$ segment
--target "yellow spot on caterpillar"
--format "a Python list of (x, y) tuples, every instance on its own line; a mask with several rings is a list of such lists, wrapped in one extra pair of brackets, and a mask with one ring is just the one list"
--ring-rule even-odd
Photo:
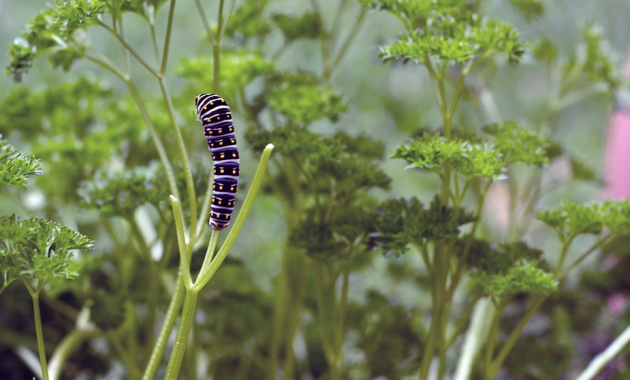
[(220, 201), (218, 201), (218, 204), (221, 205), (223, 203)]
[(219, 145), (223, 145), (223, 142), (221, 141), (220, 140)]
[(236, 170), (234, 170), (233, 169), (232, 174), (236, 174)]
[(236, 157), (236, 153), (233, 153), (232, 156), (235, 157)]
[(219, 190), (223, 190), (223, 186), (219, 186)]
[(220, 172), (222, 175), (224, 173), (224, 169), (221, 169)]
[(211, 100), (210, 105), (213, 105), (213, 102)]
[(216, 185), (213, 184), (213, 189), (216, 189)]
[(203, 110), (207, 110), (207, 106), (205, 106), (204, 105)]
[(222, 133), (222, 129), (219, 129), (218, 132), (220, 135)]
[(234, 187), (232, 187), (234, 186), (230, 187), (230, 191), (234, 191)]
[(221, 154), (220, 158), (224, 158), (226, 156), (223, 154)]

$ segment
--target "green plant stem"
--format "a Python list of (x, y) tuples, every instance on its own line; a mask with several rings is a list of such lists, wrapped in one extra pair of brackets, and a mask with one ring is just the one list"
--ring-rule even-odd
[(182, 162), (188, 194), (190, 206), (190, 215), (189, 244), (194, 244), (196, 228), (194, 228), (197, 220), (197, 199), (188, 156), (186, 147), (182, 136), (181, 131), (176, 119), (175, 112), (169, 92), (164, 78), (160, 76), (159, 81), (160, 87), (166, 104), (173, 132), (175, 135), (177, 145), (180, 157)]
[(481, 337), (485, 334), (484, 327), (485, 315), (486, 315), (490, 302), (488, 299), (481, 299), (475, 305), (470, 326), (467, 331), (466, 338), (458, 363), (455, 375), (454, 380), (469, 380), (471, 370), (473, 366), (473, 362), (481, 342)]
[(174, 291), (165, 316), (163, 324), (144, 372), (141, 380), (150, 380), (154, 379), (158, 371), (159, 365), (165, 351), (169, 336), (175, 323), (180, 308), (185, 295), (185, 288), (181, 268), (178, 273)]
[(193, 286), (190, 270), (190, 253), (186, 244), (183, 223), (184, 223), (179, 200), (172, 195), (170, 197), (176, 228), (178, 247), (180, 255), (180, 269), (182, 273), (182, 277), (187, 291), (191, 290)]
[(193, 289), (188, 289), (186, 292), (186, 296), (175, 342), (171, 354), (164, 380), (175, 380), (177, 379), (192, 327), (198, 295), (198, 291)]
[(616, 356), (627, 346), (630, 341), (630, 327), (627, 327), (603, 352), (599, 354), (590, 362), (588, 366), (575, 380), (591, 380)]
[(36, 331), (36, 335), (38, 348), (38, 352), (39, 356), (43, 380), (49, 380), (48, 368), (46, 356), (41, 317), (39, 301), (39, 296), (43, 287), (39, 286), (32, 298), (34, 313), (34, 319)]
[(154, 126), (149, 116), (149, 114), (145, 104), (137, 88), (132, 80), (129, 79), (125, 81), (129, 89), (131, 94), (135, 101), (148, 128), (153, 141), (161, 161), (164, 167), (169, 183), (170, 191), (175, 197), (179, 199), (179, 191), (178, 191), (176, 178), (169, 158), (161, 139)]
[(489, 371), (487, 371), (487, 378), (490, 379), (496, 374), (511, 351), (521, 333), (526, 326), (541, 306), (548, 296), (549, 295), (539, 295), (533, 302), (529, 309), (512, 331), (491, 365)]
[(452, 345), (460, 334), (463, 333), (474, 309), (476, 304), (481, 298), (483, 294), (483, 291), (478, 291), (473, 298), (469, 303), (463, 313), (458, 323), (455, 327), (451, 335), (447, 340), (445, 345), (447, 349), (452, 346)]
[(216, 39), (212, 30), (212, 29), (209, 24), (208, 19), (206, 16), (204, 8), (200, 0), (195, 0), (195, 4), (197, 8), (197, 10), (202, 20), (203, 25), (205, 30), (209, 37), (212, 44), (215, 45), (216, 43)]
[(329, 374), (330, 380), (339, 380), (339, 374), (337, 369), (336, 358), (334, 353), (333, 342), (331, 342), (332, 334), (332, 328), (329, 327), (326, 311), (332, 309), (326, 306), (324, 294), (325, 294), (323, 263), (319, 262), (316, 265), (316, 284), (317, 300), (318, 320), (321, 333), (322, 347), (327, 362), (329, 367)]
[[(212, 229), (210, 240), (207, 249), (201, 269), (202, 268), (207, 268), (213, 259), (217, 244), (220, 231)], [(201, 273), (201, 271), (198, 275), (198, 278)]]
[(59, 379), (64, 365), (70, 356), (72, 354), (86, 341), (95, 337), (100, 333), (96, 328), (76, 328), (64, 337), (55, 350), (51, 358), (49, 366), (49, 375), (51, 380), (57, 380)]
[(136, 365), (131, 354), (126, 350), (123, 347), (115, 332), (113, 331), (107, 331), (105, 335), (106, 335), (108, 341), (112, 348), (116, 353), (118, 357), (125, 365), (128, 372), (127, 374), (129, 379), (140, 379), (142, 375)]
[(251, 209), (255, 198), (260, 188), (271, 153), (274, 147), (272, 144), (268, 144), (264, 150), (257, 169), (252, 180), (249, 191), (244, 201), (240, 211), (224, 243), (212, 261), (207, 268), (202, 268), (193, 289), (198, 290), (204, 287), (216, 272), (234, 244), (240, 232)]
[(500, 320), (504, 310), (507, 305), (507, 299), (501, 301), (498, 305), (494, 305), (495, 307), (490, 329), (487, 339), (486, 344), (484, 355), (483, 367), (486, 374), (485, 378), (491, 378), (488, 374), (490, 370), (492, 358), (500, 324)]
[[(99, 19), (98, 24), (105, 29), (121, 43), (125, 49), (125, 55), (129, 53), (148, 71), (155, 77), (160, 77), (160, 73), (143, 59), (141, 55), (132, 48), (126, 41), (123, 36), (119, 34), (116, 30), (110, 27)], [(125, 64), (129, 67), (129, 63)]]
[(176, 0), (171, 0), (169, 11), (168, 19), (167, 28), (162, 57), (160, 71), (161, 77), (165, 73), (167, 65), (169, 53), (170, 41), (172, 30), (173, 21), (176, 2)]
[(204, 226), (208, 223), (208, 217), (211, 207), (211, 200), (213, 191), (212, 187), (213, 179), (213, 174), (210, 170), (210, 175), (208, 179), (208, 184), (206, 192), (204, 196), (204, 201), (202, 207), (201, 212), (198, 219), (195, 236), (198, 237), (202, 236)]

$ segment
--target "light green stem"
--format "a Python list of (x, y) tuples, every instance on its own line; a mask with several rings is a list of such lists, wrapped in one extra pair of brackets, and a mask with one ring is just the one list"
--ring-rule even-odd
[(227, 255), (234, 244), (239, 234), (252, 207), (255, 197), (258, 192), (262, 182), (270, 156), (274, 146), (269, 143), (264, 150), (256, 172), (251, 183), (250, 189), (244, 201), (240, 211), (223, 245), (208, 267), (201, 270), (198, 278), (193, 287), (193, 289), (199, 290), (205, 286), (212, 277)]
[(48, 369), (42, 327), (40, 308), (39, 301), (39, 295), (41, 290), (41, 286), (33, 296), (32, 299), (34, 311), (34, 317), (38, 350), (43, 380), (49, 380)]
[(177, 379), (192, 327), (198, 295), (198, 291), (193, 289), (187, 290), (177, 335), (171, 354), (167, 368), (167, 370), (164, 380), (175, 380)]
[(181, 269), (178, 274), (173, 295), (166, 313), (164, 321), (161, 329), (143, 375), (142, 380), (151, 380), (155, 378), (161, 360), (165, 351), (169, 336), (172, 330), (174, 325), (185, 294), (185, 289), (182, 273)]
[(80, 329), (82, 328), (77, 328), (68, 333), (57, 347), (51, 358), (49, 366), (49, 374), (51, 380), (59, 380), (63, 367), (70, 355), (74, 352), (86, 341), (98, 335), (99, 331), (94, 328)]

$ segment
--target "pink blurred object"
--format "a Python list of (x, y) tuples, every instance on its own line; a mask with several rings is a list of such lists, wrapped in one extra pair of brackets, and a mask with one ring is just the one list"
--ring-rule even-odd
[[(605, 196), (611, 198), (630, 198), (630, 112), (617, 107), (611, 116), (609, 124), (608, 135), (605, 158), (604, 173), (607, 184)], [(626, 59), (626, 64), (624, 72), (624, 76), (630, 79), (630, 52)]]

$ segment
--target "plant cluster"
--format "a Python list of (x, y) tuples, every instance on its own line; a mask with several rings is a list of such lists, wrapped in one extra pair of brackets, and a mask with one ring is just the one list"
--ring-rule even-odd
[[(594, 253), (610, 250), (630, 234), (630, 202), (622, 201), (550, 204), (541, 200), (558, 181), (549, 180), (555, 162), (568, 160), (575, 180), (594, 181), (597, 176), (556, 139), (554, 117), (575, 102), (610, 93), (623, 84), (598, 32), (586, 28), (581, 53), (566, 59), (549, 39), (527, 45), (514, 25), (487, 16), (483, 0), (381, 0), (339, 1), (331, 19), (318, 0), (300, 14), (270, 11), (269, 0), (219, 1), (216, 11), (200, 0), (194, 1), (200, 24), (202, 53), (180, 57), (170, 70), (176, 1), (61, 0), (35, 16), (8, 50), (11, 58), (7, 73), (19, 82), (43, 56), (55, 67), (69, 72), (80, 59), (99, 69), (99, 80), (81, 78), (41, 91), (17, 86), (0, 104), (0, 128), (39, 159), (28, 158), (0, 139), (0, 185), (24, 188), (28, 175), (46, 173), (35, 185), (47, 198), (37, 211), (44, 217), (0, 217), (0, 268), (3, 278), (0, 293), (18, 304), (20, 294), (7, 286), (19, 278), (33, 299), (38, 353), (43, 379), (114, 376), (132, 379), (221, 378), (321, 378), (326, 380), (417, 377), (492, 379), (503, 375), (526, 379), (533, 370), (555, 377), (570, 365), (569, 345), (559, 332), (543, 343), (522, 332), (534, 317), (549, 314), (553, 327), (585, 325), (580, 315), (585, 303), (562, 281)], [(439, 126), (429, 129), (414, 125), (410, 138), (391, 151), (363, 125), (358, 128), (345, 116), (355, 105), (334, 80), (371, 11), (387, 13), (399, 21), (402, 33), (379, 51), (380, 61), (412, 64), (425, 68), (440, 116)], [(224, 237), (206, 226), (213, 190), (209, 158), (191, 102), (201, 92), (217, 92), (231, 104), (240, 145), (263, 157), (255, 171), (244, 152), (243, 168), (235, 218)], [(556, 82), (548, 102), (534, 120), (503, 120), (489, 90), (488, 75), (506, 65), (516, 66), (529, 50)], [(277, 276), (265, 289), (252, 272), (255, 251), (280, 250)], [(502, 237), (493, 231), (495, 220), (484, 206), (495, 189), (507, 189), (508, 216)], [(408, 198), (389, 197), (403, 176), (439, 184)], [(251, 209), (259, 222), (253, 198), (261, 191), (265, 226), (249, 225), (253, 242), (239, 236)], [(527, 20), (540, 16), (545, 9), (539, 0), (509, 0)], [(408, 286), (431, 302), (399, 303), (394, 288)], [(304, 48), (318, 53), (311, 66), (293, 65), (289, 55)], [(101, 31), (123, 51), (118, 57), (90, 40)], [(612, 292), (597, 274), (585, 273), (583, 283), (599, 292)], [(554, 232), (558, 241), (549, 247), (528, 239), (526, 234)], [(97, 240), (96, 250), (85, 256), (74, 252), (92, 248), (93, 241), (67, 226), (49, 221), (58, 217)], [(386, 91), (374, 103), (393, 112), (395, 122), (403, 124)], [(57, 325), (40, 317), (40, 293), (48, 314), (66, 321)], [(46, 322), (58, 329), (53, 344), (43, 345)], [(359, 290), (365, 278), (380, 276), (378, 285)], [(152, 52), (134, 44), (141, 30)], [(94, 339), (105, 343), (100, 352), (89, 347)], [(519, 362), (511, 353), (532, 352)], [(399, 165), (388, 165), (382, 159), (388, 155)], [(483, 115), (484, 122), (469, 116), (472, 111)], [(106, 83), (110, 78), (123, 86), (123, 90)], [(412, 265), (411, 254), (418, 254), (418, 266)], [(563, 360), (539, 360), (554, 354)], [(240, 258), (227, 257), (233, 249)]]

